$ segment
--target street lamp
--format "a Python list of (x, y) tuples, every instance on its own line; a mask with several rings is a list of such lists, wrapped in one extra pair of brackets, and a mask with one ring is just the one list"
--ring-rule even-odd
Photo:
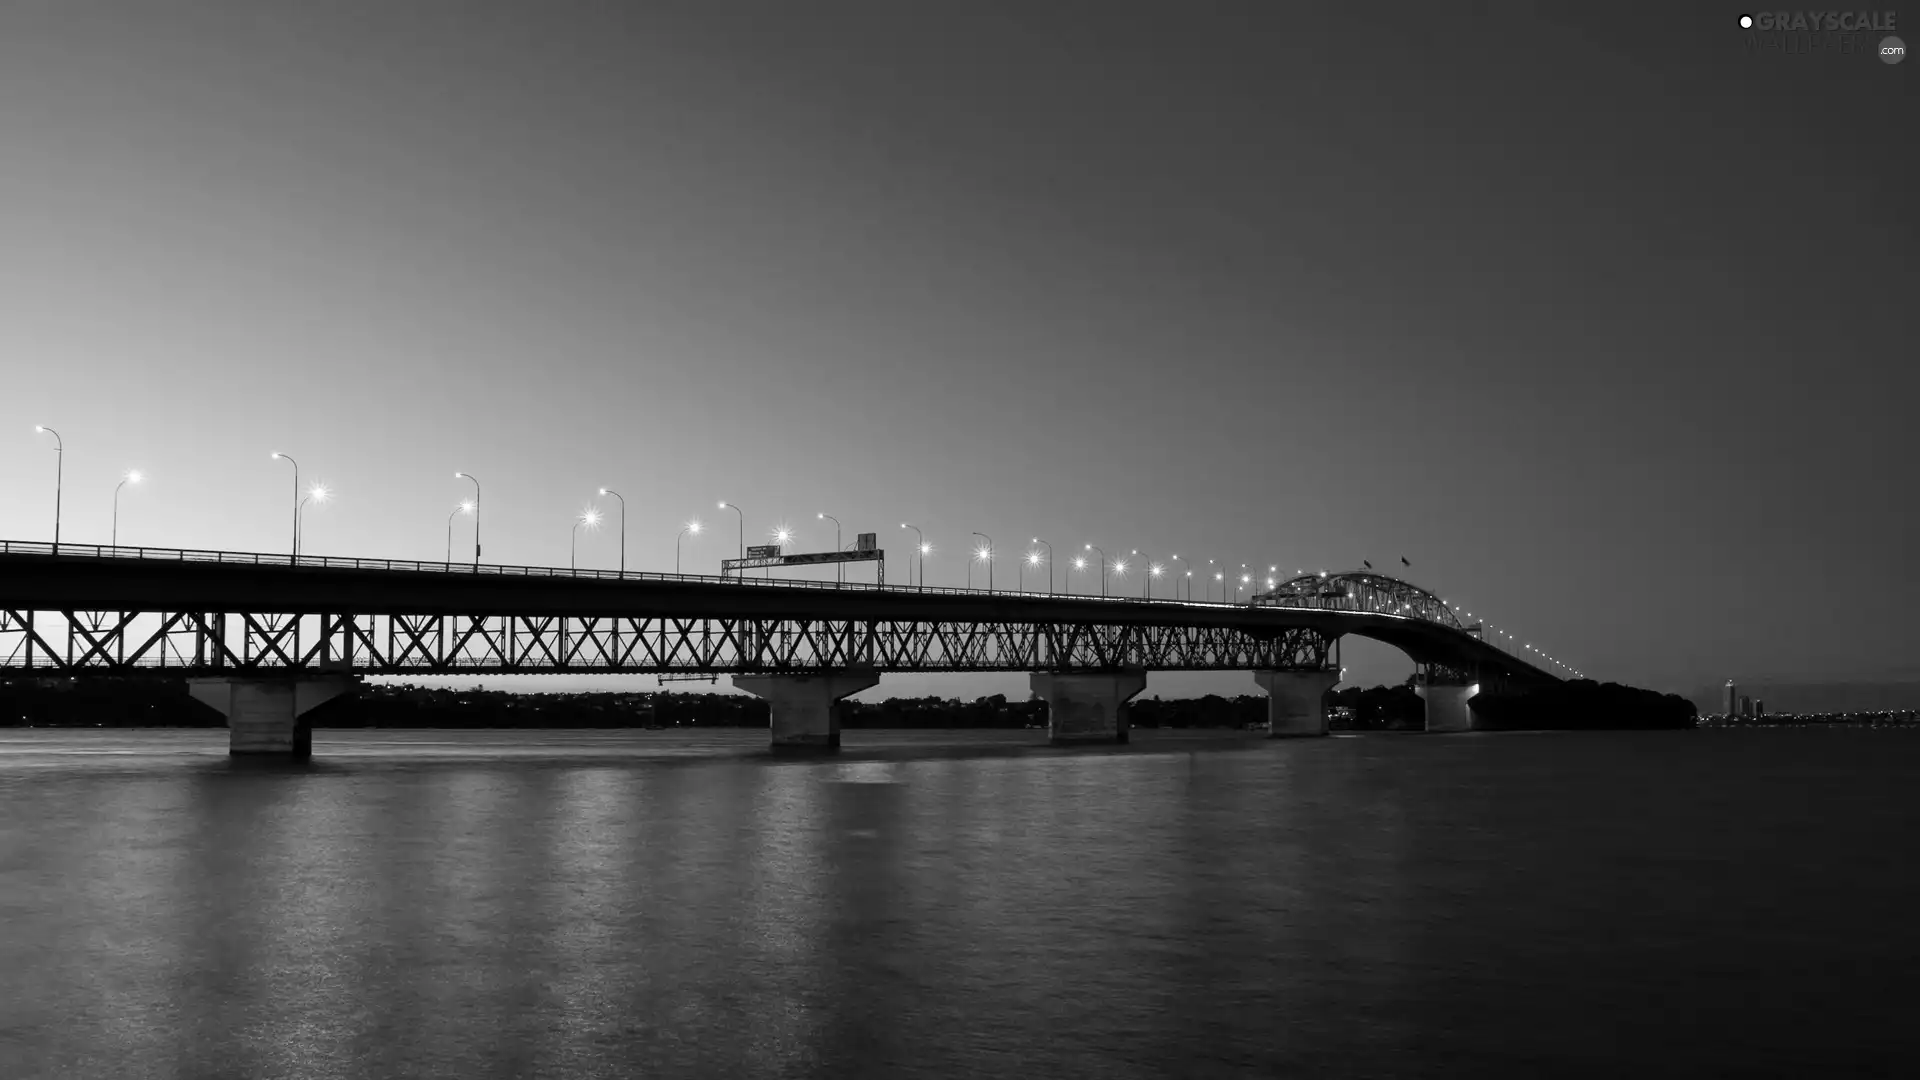
[(273, 459), (289, 461), (293, 467), (293, 508), (294, 506), (291, 558), (297, 562), (299, 550), (299, 527), (300, 497), (299, 467), (297, 461), (287, 454), (276, 452), (271, 455)]
[(1143, 555), (1136, 549), (1130, 550), (1130, 556), (1140, 557), (1143, 568), (1143, 598), (1151, 599), (1150, 589), (1152, 579), (1158, 576), (1162, 571), (1153, 564), (1150, 555)]
[(1018, 591), (1024, 594), (1024, 571), (1029, 566), (1038, 567), (1043, 559), (1038, 551), (1031, 551), (1019, 562)]
[[(1174, 599), (1177, 601), (1180, 596), (1180, 578), (1175, 578), (1172, 582), (1172, 590)], [(1172, 564), (1182, 561), (1180, 556), (1175, 554), (1170, 557), (1168, 567), (1169, 572), (1176, 569)], [(1187, 576), (1189, 580), (1191, 576), (1189, 572)]]
[(1106, 584), (1108, 560), (1104, 550), (1094, 545), (1085, 545), (1086, 550), (1099, 552), (1101, 558), (1100, 569), (1101, 590), (1100, 595), (1104, 598), (1106, 594)]
[(744, 560), (744, 513), (738, 506), (725, 501), (720, 501), (717, 507), (721, 509), (734, 509), (739, 517), (739, 558)]
[(128, 472), (122, 480), (117, 484), (114, 492), (112, 538), (109, 546), (117, 547), (117, 524), (118, 500), (121, 489), (128, 483), (139, 484), (142, 479), (141, 473), (136, 470)]
[(470, 480), (475, 486), (475, 497), (472, 501), (473, 513), (475, 520), (475, 540), (474, 565), (477, 569), (481, 556), (481, 530), (479, 510), (481, 490), (480, 482), (473, 475), (462, 472), (455, 472), (455, 479), (464, 478)]
[[(918, 527), (908, 523), (901, 523), (901, 528), (915, 530), (917, 538), (916, 551), (919, 556), (920, 571), (919, 576), (919, 588), (924, 591), (924, 557), (927, 551), (927, 546), (922, 532)], [(913, 583), (913, 569), (911, 561), (909, 567), (909, 585)]]
[(462, 502), (451, 511), (447, 520), (447, 537), (446, 564), (450, 569), (451, 557), (451, 540), (453, 517), (460, 513), (472, 513), (475, 509), (475, 504), (471, 502)]
[(601, 520), (601, 516), (596, 508), (589, 507), (579, 515), (573, 524), (571, 533), (570, 570), (577, 570), (577, 541), (578, 529), (583, 525), (596, 529)]
[[(817, 514), (817, 520), (833, 520), (836, 527), (836, 553), (845, 549), (842, 541), (842, 525), (838, 518), (823, 512)], [(844, 563), (837, 563), (837, 580), (844, 583)]]
[(1251, 584), (1251, 576), (1247, 574), (1243, 573), (1235, 587), (1234, 594), (1234, 603), (1238, 603), (1240, 588)]
[(681, 543), (685, 535), (691, 533), (697, 536), (701, 533), (703, 526), (696, 520), (688, 522), (682, 529), (676, 539), (676, 575), (681, 574)]
[[(993, 592), (993, 540), (982, 532), (974, 531), (972, 535), (981, 537), (986, 543), (986, 547), (975, 553), (976, 557), (987, 563), (989, 578), (989, 593)], [(970, 572), (969, 574), (969, 587), (970, 585)]]
[(1191, 583), (1193, 571), (1189, 570), (1185, 571), (1187, 602), (1192, 603), (1191, 592)]
[(330, 492), (325, 486), (316, 484), (308, 493), (306, 497), (302, 498), (296, 509), (296, 554), (303, 545), (303, 529), (297, 527), (303, 525), (304, 508), (309, 500), (323, 504), (330, 496)]
[(1052, 596), (1054, 591), (1053, 572), (1053, 557), (1050, 544), (1039, 537), (1033, 537), (1032, 542), (1047, 547), (1046, 559), (1049, 578), (1048, 595)]
[(619, 565), (620, 573), (624, 576), (625, 570), (626, 538), (625, 533), (625, 508), (624, 499), (617, 491), (603, 487), (598, 490), (601, 495), (611, 495), (619, 501), (620, 509), (620, 556)]
[(61, 513), (61, 501), (62, 497), (64, 452), (63, 441), (56, 431), (43, 425), (35, 425), (35, 432), (53, 435), (56, 442), (56, 513), (53, 546), (53, 552), (57, 555), (60, 541)]

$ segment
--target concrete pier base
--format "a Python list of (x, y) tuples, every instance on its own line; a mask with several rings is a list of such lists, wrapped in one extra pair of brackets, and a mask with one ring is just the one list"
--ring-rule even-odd
[(1035, 673), (1030, 676), (1031, 691), (1048, 702), (1050, 743), (1058, 745), (1098, 742), (1129, 742), (1128, 702), (1145, 689), (1147, 675), (1142, 671), (1074, 674)]
[(1339, 673), (1329, 671), (1289, 671), (1262, 670), (1253, 672), (1256, 682), (1269, 695), (1269, 736), (1275, 738), (1326, 735), (1328, 730), (1325, 695), (1339, 680)]
[(354, 689), (355, 679), (344, 675), (301, 678), (197, 678), (188, 680), (190, 695), (226, 716), (230, 733), (230, 755), (278, 756), (296, 761), (311, 758), (312, 742), (311, 728), (302, 717), (322, 704)]
[(1478, 685), (1440, 685), (1416, 686), (1416, 691), (1425, 703), (1425, 731), (1430, 732), (1464, 732), (1474, 730), (1474, 718), (1469, 702), (1479, 691)]
[(841, 699), (877, 685), (879, 673), (870, 671), (847, 671), (815, 675), (736, 675), (732, 677), (733, 685), (768, 701), (770, 708), (771, 746), (775, 751), (833, 751), (839, 748), (841, 741)]

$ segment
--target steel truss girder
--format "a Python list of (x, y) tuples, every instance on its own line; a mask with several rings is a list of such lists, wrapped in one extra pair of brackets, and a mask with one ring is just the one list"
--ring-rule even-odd
[(1259, 635), (1235, 628), (1058, 622), (732, 619), (458, 615), (227, 614), (195, 612), (28, 612), (0, 610), (0, 674), (216, 673), (226, 671), (348, 671), (371, 674), (620, 672), (690, 674), (828, 670), (857, 667), (903, 672), (1122, 670), (1332, 670), (1333, 635), (1312, 628), (1280, 628)]

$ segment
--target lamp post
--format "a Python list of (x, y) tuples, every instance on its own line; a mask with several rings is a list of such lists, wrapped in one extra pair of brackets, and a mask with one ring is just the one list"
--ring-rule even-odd
[(987, 547), (979, 554), (988, 566), (989, 584), (989, 592), (994, 592), (993, 579), (993, 540), (982, 532), (975, 531), (971, 534), (985, 539)]
[(316, 485), (299, 503), (296, 509), (296, 555), (303, 546), (303, 520), (304, 508), (308, 501), (324, 503), (331, 494), (324, 485)]
[(1192, 570), (1184, 571), (1186, 582), (1186, 594), (1188, 603), (1192, 602), (1191, 592)]
[(63, 441), (58, 433), (49, 427), (42, 425), (35, 425), (35, 432), (53, 435), (56, 442), (56, 508), (53, 551), (57, 555), (60, 541), (61, 517), (61, 501), (62, 497), (64, 452)]
[[(902, 523), (900, 528), (915, 530), (917, 538), (916, 550), (918, 554), (920, 567), (919, 576), (919, 588), (924, 591), (924, 556), (926, 552), (926, 545), (922, 531), (917, 526), (907, 523)], [(912, 565), (910, 561), (909, 568), (910, 579), (909, 584), (913, 583)]]
[(1032, 542), (1047, 547), (1047, 553), (1046, 560), (1048, 568), (1048, 595), (1054, 595), (1053, 556), (1050, 544), (1039, 537), (1033, 537)]
[(703, 527), (696, 519), (687, 523), (682, 529), (676, 539), (676, 575), (681, 574), (681, 543), (685, 536), (690, 532), (695, 535), (699, 535)]
[(121, 489), (128, 483), (138, 484), (142, 478), (141, 472), (134, 470), (128, 472), (122, 480), (116, 486), (114, 493), (112, 535), (110, 546), (117, 548), (117, 526), (118, 500)]
[(474, 509), (474, 504), (470, 502), (462, 502), (451, 511), (447, 520), (447, 536), (446, 565), (450, 569), (451, 559), (451, 540), (453, 517), (462, 512), (471, 513)]
[(624, 499), (619, 493), (608, 488), (603, 487), (598, 490), (600, 495), (611, 495), (618, 500), (620, 507), (620, 556), (619, 565), (620, 573), (624, 576), (625, 570), (626, 538), (625, 529), (625, 508)]
[(1143, 598), (1150, 599), (1151, 595), (1150, 590), (1152, 578), (1157, 577), (1160, 571), (1153, 565), (1150, 555), (1142, 555), (1136, 548), (1130, 551), (1131, 556), (1140, 558), (1143, 571)]
[(293, 477), (293, 530), (291, 552), (291, 558), (297, 562), (299, 550), (299, 515), (301, 499), (299, 477), (299, 467), (297, 461), (287, 454), (276, 452), (271, 455), (273, 459), (286, 460), (292, 464), (294, 470)]
[[(845, 549), (842, 541), (842, 528), (841, 523), (837, 517), (822, 512), (817, 514), (817, 519), (834, 521), (836, 528), (836, 553)], [(844, 582), (844, 563), (837, 563), (837, 581)]]
[(726, 501), (719, 501), (718, 508), (722, 509), (733, 508), (739, 516), (739, 551), (738, 558), (744, 560), (744, 513), (740, 508)]
[(479, 510), (481, 491), (480, 482), (473, 475), (462, 472), (456, 472), (455, 479), (464, 478), (470, 480), (475, 486), (475, 497), (472, 501), (473, 513), (475, 520), (475, 535), (474, 566), (478, 567), (481, 557), (481, 527)]
[(1086, 550), (1099, 552), (1101, 560), (1100, 571), (1101, 590), (1100, 595), (1104, 598), (1106, 594), (1106, 584), (1108, 560), (1104, 550), (1094, 545), (1086, 544)]
[(597, 509), (589, 508), (576, 518), (571, 531), (570, 570), (577, 570), (577, 538), (579, 528), (583, 525), (593, 528), (597, 526), (601, 518)]

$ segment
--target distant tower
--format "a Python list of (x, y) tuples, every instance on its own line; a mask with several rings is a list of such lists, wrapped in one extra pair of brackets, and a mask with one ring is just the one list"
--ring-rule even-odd
[(1753, 703), (1753, 713), (1756, 718), (1764, 717), (1765, 712), (1763, 699), (1755, 699)]
[(1740, 715), (1743, 717), (1749, 717), (1753, 716), (1753, 703), (1749, 697), (1742, 695), (1739, 700), (1740, 708)]
[(1725, 683), (1722, 714), (1728, 717), (1735, 717), (1738, 698), (1734, 681), (1730, 679)]

